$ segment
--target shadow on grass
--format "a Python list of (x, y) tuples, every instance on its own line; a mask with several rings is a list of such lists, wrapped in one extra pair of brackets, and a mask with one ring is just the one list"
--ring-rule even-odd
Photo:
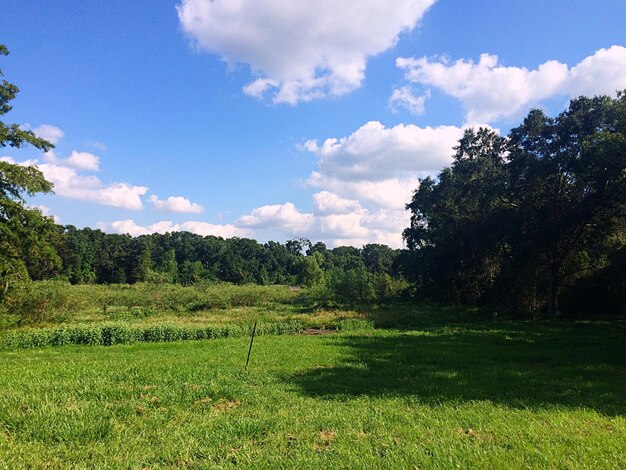
[(291, 376), (287, 380), (306, 395), (331, 399), (361, 396), (411, 396), (426, 404), (485, 400), (518, 408), (556, 405), (591, 408), (607, 415), (626, 414), (626, 369), (625, 328), (613, 325), (593, 324), (549, 324), (509, 323), (504, 325), (485, 324), (469, 328), (457, 327), (409, 332), (384, 332), (323, 338), (328, 345), (340, 348), (342, 358), (336, 366), (328, 368), (316, 368)]

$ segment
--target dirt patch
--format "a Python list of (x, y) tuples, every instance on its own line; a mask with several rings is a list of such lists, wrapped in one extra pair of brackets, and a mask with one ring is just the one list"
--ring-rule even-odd
[(213, 406), (214, 409), (221, 411), (238, 407), (242, 403), (239, 401), (220, 401)]
[(337, 435), (336, 431), (332, 430), (323, 430), (319, 432), (319, 437), (314, 444), (314, 448), (318, 450), (324, 450), (330, 447), (331, 443), (336, 439)]
[(493, 437), (490, 433), (482, 431), (471, 429), (473, 428), (463, 429), (462, 428), (457, 430), (458, 433), (466, 436), (474, 440), (481, 442), (488, 442), (493, 440)]
[(337, 330), (308, 328), (304, 330), (300, 333), (303, 335), (323, 335), (332, 334), (336, 332), (336, 331)]

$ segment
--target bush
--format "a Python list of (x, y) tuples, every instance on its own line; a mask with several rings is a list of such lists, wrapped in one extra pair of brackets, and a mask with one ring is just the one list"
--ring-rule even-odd
[(5, 296), (3, 304), (6, 311), (18, 316), (20, 324), (39, 324), (53, 321), (57, 322), (63, 321), (74, 312), (83, 307), (85, 300), (76, 295), (72, 295), (71, 287), (67, 282), (59, 281), (43, 281), (37, 282), (25, 281), (14, 286), (12, 290)]

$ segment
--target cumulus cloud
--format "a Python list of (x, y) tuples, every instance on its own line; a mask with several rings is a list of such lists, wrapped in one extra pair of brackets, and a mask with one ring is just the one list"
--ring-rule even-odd
[(244, 93), (260, 98), (271, 91), (274, 102), (293, 104), (327, 96), (339, 96), (358, 88), (363, 81), (368, 58), (393, 48), (402, 32), (411, 30), (435, 0), (361, 0), (357, 2), (326, 0), (307, 2), (288, 0), (265, 0), (261, 2), (254, 0), (183, 0), (177, 7), (179, 20), (183, 30), (199, 48), (218, 55), (229, 64), (246, 63), (258, 78), (244, 87)]
[(357, 180), (353, 181), (343, 179), (323, 174), (319, 172), (313, 172), (306, 182), (312, 187), (329, 190), (346, 198), (354, 199), (370, 205), (387, 209), (400, 209), (404, 208), (405, 204), (410, 201), (412, 193), (419, 185), (419, 178), (416, 176), (410, 176), (399, 178), (391, 178), (380, 181)]
[(511, 120), (517, 119), (530, 109), (543, 101), (557, 96), (572, 97), (580, 95), (613, 94), (618, 90), (626, 88), (626, 48), (617, 45), (606, 49), (601, 49), (571, 68), (567, 65), (554, 60), (547, 61), (533, 70), (522, 67), (505, 66), (500, 64), (497, 55), (482, 54), (477, 64), (470, 60), (460, 59), (451, 64), (447, 58), (432, 60), (428, 58), (397, 58), (396, 66), (405, 70), (405, 78), (410, 82), (424, 86), (437, 88), (459, 100), (465, 109), (467, 122), (493, 122), (500, 119)]
[(313, 195), (314, 214), (318, 215), (343, 214), (347, 214), (361, 210), (361, 204), (356, 200), (347, 199), (339, 197), (338, 195), (328, 191), (322, 191)]
[[(239, 219), (238, 223), (249, 224), (255, 228), (279, 230), (290, 235), (301, 236), (322, 240), (332, 246), (351, 244), (358, 246), (368, 243), (382, 243), (395, 247), (402, 247), (402, 231), (409, 225), (410, 215), (405, 209), (405, 204), (409, 202), (422, 177), (436, 174), (445, 166), (451, 163), (455, 146), (466, 128), (453, 126), (427, 127), (401, 124), (387, 129), (381, 122), (373, 121), (365, 124), (348, 136), (327, 138), (321, 142), (309, 140), (300, 146), (301, 150), (316, 155), (318, 170), (311, 173), (307, 180), (308, 186), (320, 189), (313, 197), (313, 213), (302, 213), (291, 203), (256, 209), (250, 214)], [(270, 217), (280, 212), (284, 217)]]
[[(2, 157), (0, 160), (25, 166), (36, 165), (47, 180), (53, 183), (55, 194), (61, 196), (129, 210), (139, 210), (143, 208), (142, 197), (147, 193), (148, 188), (144, 186), (134, 185), (123, 182), (104, 183), (95, 175), (84, 172), (99, 172), (100, 157), (88, 152), (80, 152), (75, 150), (66, 158), (60, 157), (53, 150), (43, 153), (43, 160), (33, 159), (17, 162), (11, 157)], [(33, 130), (35, 134), (52, 142), (56, 143), (64, 134), (62, 130), (55, 126), (44, 124)]]
[(388, 103), (390, 108), (394, 113), (399, 111), (400, 108), (404, 108), (414, 115), (420, 115), (424, 113), (425, 109), (425, 102), (430, 96), (430, 91), (428, 90), (421, 96), (416, 95), (414, 89), (410, 86), (405, 85), (394, 89)]
[(144, 208), (141, 198), (149, 189), (144, 186), (137, 186), (121, 182), (116, 182), (106, 185), (94, 175), (83, 175), (78, 173), (76, 169), (49, 163), (38, 165), (45, 178), (54, 184), (54, 190), (57, 195), (130, 210), (138, 210)]
[(370, 121), (348, 136), (339, 138), (328, 138), (320, 145), (315, 141), (307, 141), (305, 145), (306, 149), (317, 156), (319, 169), (323, 174), (348, 180), (382, 181), (396, 175), (412, 173), (423, 175), (434, 173), (450, 162), (452, 148), (463, 134), (463, 129), (455, 126), (423, 127), (401, 124), (388, 129), (379, 121)]
[(578, 64), (571, 69), (569, 75), (568, 92), (569, 96), (588, 95), (586, 96), (601, 94), (614, 95), (616, 91), (626, 89), (626, 47), (616, 45), (606, 49), (600, 49), (594, 54), (585, 58)]
[(91, 153), (87, 152), (82, 152), (72, 151), (69, 157), (65, 160), (65, 164), (74, 168), (82, 170), (99, 171), (99, 157)]
[(409, 217), (404, 210), (380, 210), (373, 212), (363, 207), (356, 201), (347, 200), (327, 191), (313, 195), (314, 213), (303, 213), (290, 202), (282, 204), (261, 207), (253, 210), (250, 214), (242, 216), (234, 225), (255, 229), (260, 232), (267, 231), (282, 234), (285, 238), (301, 236), (316, 240), (322, 240), (332, 247), (343, 245), (361, 246), (368, 243), (384, 243), (397, 248), (402, 246), (401, 232), (408, 225)]
[(165, 200), (160, 200), (156, 195), (151, 195), (149, 198), (150, 201), (158, 211), (164, 212), (185, 213), (200, 213), (204, 212), (204, 208), (198, 204), (192, 202), (188, 199), (180, 196), (173, 196), (169, 197)]
[(238, 219), (237, 225), (244, 227), (256, 229), (274, 229), (278, 227), (282, 230), (293, 234), (309, 232), (314, 220), (313, 214), (301, 213), (292, 202), (288, 202), (284, 204), (270, 205), (263, 206), (255, 209), (249, 214), (243, 216)]
[(84, 152), (72, 151), (69, 157), (64, 159), (57, 156), (55, 152), (51, 150), (44, 154), (44, 160), (49, 163), (55, 164), (61, 166), (74, 168), (80, 170), (99, 171), (99, 164), (100, 160), (98, 156), (88, 152)]
[(43, 124), (38, 127), (33, 129), (33, 131), (37, 136), (46, 140), (53, 144), (57, 144), (64, 136), (64, 132), (59, 128), (55, 126), (48, 124)]
[(199, 221), (188, 221), (183, 223), (177, 224), (170, 221), (162, 221), (146, 226), (139, 225), (131, 219), (115, 221), (110, 223), (99, 223), (98, 227), (107, 232), (126, 234), (133, 236), (147, 235), (153, 233), (162, 233), (186, 231), (204, 236), (212, 235), (225, 238), (238, 237), (246, 237), (250, 236), (250, 231), (231, 225), (216, 225)]
[(116, 182), (104, 185), (99, 178), (94, 175), (80, 174), (77, 169), (65, 165), (68, 159), (60, 159), (60, 163), (41, 163), (36, 160), (29, 160), (17, 162), (12, 157), (2, 157), (0, 160), (10, 163), (25, 166), (35, 165), (42, 171), (45, 178), (53, 184), (55, 194), (65, 197), (83, 200), (100, 204), (132, 210), (138, 210), (144, 207), (141, 198), (148, 191), (148, 187), (131, 185), (123, 182)]
[(326, 176), (352, 181), (383, 181), (395, 176), (408, 174), (425, 175), (435, 173), (451, 162), (452, 148), (462, 136), (463, 129), (455, 126), (423, 127), (401, 124), (388, 129), (379, 121), (370, 121), (348, 136), (340, 138), (328, 138), (321, 145), (313, 140), (307, 141), (304, 146), (306, 150), (316, 155), (321, 173)]

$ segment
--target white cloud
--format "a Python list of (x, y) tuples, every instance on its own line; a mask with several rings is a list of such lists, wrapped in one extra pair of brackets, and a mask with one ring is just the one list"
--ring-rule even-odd
[(24, 166), (29, 165), (37, 166), (47, 180), (53, 183), (55, 195), (92, 202), (99, 204), (132, 210), (139, 210), (143, 208), (143, 203), (141, 197), (147, 193), (148, 187), (133, 185), (123, 182), (116, 182), (105, 184), (96, 176), (92, 174), (84, 174), (80, 171), (97, 171), (99, 167), (99, 157), (90, 153), (73, 151), (68, 158), (60, 158), (52, 150), (43, 154), (44, 164), (36, 160), (29, 160), (17, 162), (11, 157), (2, 157), (0, 160)]
[[(254, 219), (254, 228), (276, 230), (298, 236), (306, 236), (315, 240), (322, 240), (332, 246), (351, 244), (358, 246), (368, 243), (382, 243), (395, 247), (403, 247), (402, 232), (409, 224), (410, 215), (405, 209), (419, 183), (419, 178), (436, 174), (445, 166), (451, 164), (454, 147), (463, 134), (464, 128), (452, 126), (424, 127), (400, 124), (390, 129), (375, 120), (364, 125), (346, 137), (324, 139), (322, 143), (312, 140), (307, 141), (299, 148), (316, 156), (319, 170), (312, 172), (307, 181), (308, 185), (320, 189), (313, 197), (313, 214), (302, 213), (291, 203), (271, 207), (272, 212), (263, 208), (255, 209), (250, 215), (240, 218), (238, 223), (246, 223)], [(279, 212), (278, 208), (284, 210), (290, 217), (270, 217)]]
[(179, 20), (184, 31), (194, 42), (197, 47), (218, 55), (229, 64), (245, 63), (259, 77), (244, 87), (244, 92), (252, 96), (260, 97), (271, 91), (275, 102), (292, 104), (326, 96), (339, 96), (358, 88), (364, 79), (367, 59), (391, 48), (396, 44), (400, 33), (411, 30), (435, 0), (361, 0), (357, 2), (322, 0), (307, 2), (288, 0), (183, 0), (177, 7)]
[(105, 151), (107, 147), (104, 143), (97, 141), (92, 140), (88, 140), (84, 143), (88, 146), (96, 149), (101, 151)]
[(600, 94), (615, 95), (616, 90), (622, 90), (626, 88), (626, 47), (618, 46), (613, 46), (607, 49), (600, 49), (594, 54), (585, 58), (570, 70), (570, 74), (568, 88), (568, 95), (573, 96), (584, 95), (588, 96)]
[(48, 124), (43, 124), (33, 130), (35, 135), (48, 141), (53, 144), (57, 144), (64, 136), (64, 132), (59, 128), (55, 126)]
[(217, 225), (196, 221), (188, 221), (177, 226), (181, 228), (179, 230), (187, 231), (205, 236), (210, 235), (219, 236), (224, 238), (241, 237), (251, 237), (252, 232), (249, 230), (229, 224)]
[(81, 175), (75, 169), (50, 163), (38, 164), (39, 169), (43, 172), (45, 178), (53, 183), (55, 193), (61, 196), (83, 200), (105, 205), (132, 210), (138, 210), (143, 208), (141, 197), (148, 191), (148, 187), (131, 185), (117, 182), (105, 185), (95, 175)]
[(99, 157), (91, 153), (87, 152), (82, 152), (72, 151), (71, 155), (64, 161), (65, 164), (74, 168), (80, 169), (82, 170), (99, 171)]
[(28, 159), (20, 162), (16, 161), (13, 157), (9, 156), (2, 156), (1, 158), (0, 156), (0, 161), (1, 161), (15, 165), (26, 166), (37, 166), (37, 160), (32, 159)]
[(75, 169), (93, 171), (99, 171), (99, 157), (89, 152), (80, 152), (73, 150), (70, 156), (64, 159), (57, 156), (53, 150), (44, 153), (44, 160), (49, 163), (61, 166), (75, 168)]
[(164, 200), (160, 200), (156, 195), (151, 195), (149, 198), (150, 202), (155, 206), (156, 210), (163, 212), (188, 213), (200, 213), (204, 212), (203, 207), (196, 203), (192, 203), (189, 199), (178, 196), (171, 196)]
[(317, 172), (313, 172), (307, 181), (310, 186), (329, 190), (346, 198), (354, 199), (371, 205), (388, 209), (400, 209), (404, 208), (405, 204), (410, 201), (412, 193), (418, 186), (419, 182), (418, 176), (409, 176), (401, 178), (391, 178), (380, 181), (359, 180), (355, 181), (347, 180), (327, 175)]
[[(379, 210), (373, 213), (363, 207), (356, 201), (345, 200), (334, 194), (327, 191), (314, 195), (315, 213), (304, 213), (298, 210), (292, 202), (281, 204), (261, 207), (253, 210), (250, 214), (240, 217), (236, 225), (274, 234), (282, 234), (285, 238), (300, 236), (323, 241), (332, 247), (342, 245), (361, 246), (368, 243), (384, 243), (397, 248), (402, 247), (402, 230), (409, 224), (409, 215), (403, 210)], [(320, 204), (324, 211), (319, 212)], [(352, 210), (348, 211), (349, 206)]]
[(410, 86), (402, 86), (394, 89), (388, 103), (393, 112), (397, 112), (400, 108), (404, 108), (414, 115), (420, 115), (424, 113), (425, 109), (425, 103), (426, 99), (430, 98), (430, 91), (428, 90), (421, 96), (416, 96), (414, 89)]
[(545, 62), (532, 71), (522, 67), (512, 67), (499, 64), (497, 55), (481, 54), (478, 64), (468, 60), (461, 59), (451, 64), (447, 59), (431, 60), (425, 57), (419, 58), (397, 58), (396, 65), (406, 71), (405, 78), (409, 81), (417, 84), (439, 88), (445, 93), (458, 99), (465, 109), (467, 122), (492, 122), (500, 119), (513, 120), (519, 118), (532, 107), (545, 100), (558, 96), (575, 97), (579, 95), (613, 94), (618, 90), (626, 88), (626, 48), (619, 46), (613, 46), (607, 49), (601, 49), (571, 68), (564, 64), (553, 60)]
[(171, 221), (162, 221), (146, 226), (140, 226), (131, 219), (115, 221), (110, 223), (99, 223), (98, 227), (104, 231), (123, 234), (129, 234), (133, 236), (147, 235), (153, 233), (162, 233), (186, 231), (204, 236), (212, 235), (225, 238), (238, 237), (246, 237), (250, 236), (250, 231), (231, 225), (215, 225), (204, 222), (196, 221), (189, 221), (179, 224), (172, 223)]
[(326, 139), (320, 146), (316, 141), (307, 141), (304, 146), (310, 152), (316, 154), (321, 173), (327, 177), (333, 177), (351, 181), (383, 181), (399, 175), (425, 175), (435, 173), (451, 162), (452, 148), (462, 136), (464, 129), (453, 126), (427, 127), (423, 128), (413, 125), (400, 124), (391, 128), (387, 128), (377, 120), (367, 123), (347, 137)]
[(272, 229), (279, 228), (292, 234), (306, 233), (310, 230), (314, 222), (314, 218), (313, 214), (302, 214), (290, 201), (284, 204), (270, 205), (263, 206), (255, 209), (249, 214), (243, 216), (238, 219), (237, 225), (244, 227), (256, 229)]
[(140, 210), (143, 206), (141, 197), (148, 191), (147, 187), (130, 185), (126, 183), (114, 183), (107, 185), (103, 185), (99, 178), (94, 175), (80, 175), (75, 169), (52, 163), (40, 163), (34, 160), (28, 160), (17, 163), (12, 157), (2, 157), (0, 160), (24, 166), (32, 165), (37, 166), (47, 180), (53, 183), (55, 194), (63, 196), (131, 210)]
[(318, 215), (343, 214), (347, 214), (361, 210), (361, 206), (358, 200), (344, 199), (329, 191), (322, 191), (313, 195), (314, 214)]

